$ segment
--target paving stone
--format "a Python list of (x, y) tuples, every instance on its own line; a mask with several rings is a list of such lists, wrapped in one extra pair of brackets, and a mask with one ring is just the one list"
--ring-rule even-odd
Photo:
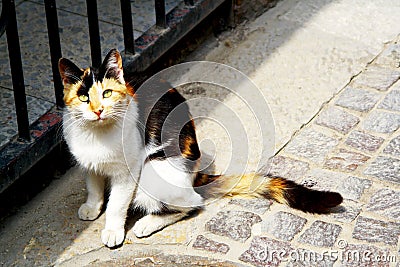
[(363, 151), (373, 152), (377, 150), (382, 144), (384, 142), (384, 138), (374, 136), (370, 134), (364, 132), (358, 131), (352, 131), (348, 137), (345, 142), (345, 144)]
[(362, 266), (374, 266), (378, 267), (389, 266), (389, 262), (385, 262), (383, 261), (379, 262), (375, 261), (375, 256), (380, 256), (381, 258), (384, 256), (390, 255), (388, 250), (386, 250), (369, 245), (352, 244), (348, 244), (345, 248), (341, 253), (341, 263), (345, 266), (353, 266), (357, 267)]
[(321, 247), (332, 247), (341, 231), (342, 227), (338, 225), (324, 222), (318, 220), (313, 223), (310, 228), (306, 229), (304, 233), (300, 236), (299, 240), (301, 243), (305, 243)]
[(284, 260), (286, 260), (289, 254), (292, 249), (289, 243), (275, 240), (267, 237), (260, 237), (256, 236), (252, 241), (248, 250), (245, 251), (238, 259), (244, 262), (249, 263), (255, 266), (277, 266)]
[(332, 209), (332, 215), (337, 221), (342, 222), (349, 223), (351, 222), (360, 214), (361, 210), (361, 206), (359, 203), (352, 201), (348, 200), (344, 200), (344, 202), (339, 206)]
[(243, 242), (248, 239), (251, 235), (251, 229), (254, 224), (262, 221), (260, 216), (256, 214), (251, 212), (239, 211), (221, 211), (214, 217), (206, 223), (206, 230), (207, 230), (215, 234), (228, 237), (238, 241)]
[(297, 233), (298, 233), (302, 230), (307, 221), (305, 218), (289, 213), (280, 211), (272, 216), (269, 216), (267, 220), (263, 221), (261, 228), (262, 231), (272, 234), (275, 238), (281, 239), (285, 241), (291, 241)]
[(361, 196), (366, 188), (369, 188), (372, 184), (371, 180), (356, 178), (358, 177), (349, 176), (351, 177), (346, 178), (345, 181), (338, 186), (337, 189), (345, 199), (358, 200)]
[(90, 266), (98, 266), (102, 267), (117, 266), (124, 266), (147, 267), (177, 267), (204, 266), (233, 267), (244, 267), (240, 264), (236, 263), (225, 260), (218, 259), (214, 259), (207, 257), (179, 254), (180, 255), (166, 254), (154, 254), (152, 255), (144, 256), (140, 256), (140, 255), (135, 258), (129, 256), (122, 258), (117, 256), (111, 260), (98, 264), (98, 261), (94, 261), (94, 265), (87, 265)]
[(311, 188), (319, 190), (335, 190), (339, 184), (343, 183), (348, 176), (348, 175), (340, 172), (336, 172), (328, 170), (322, 169), (312, 169), (305, 177), (301, 183), (302, 184)]
[(228, 245), (224, 243), (217, 242), (207, 238), (202, 235), (198, 235), (196, 239), (193, 244), (193, 248), (199, 249), (202, 250), (206, 250), (212, 252), (217, 252), (221, 253), (226, 254), (229, 250), (230, 249)]
[(383, 151), (385, 153), (390, 154), (395, 156), (400, 157), (400, 136), (398, 136), (396, 137), (390, 141), (388, 145), (387, 145)]
[(396, 114), (382, 111), (372, 111), (366, 119), (363, 124), (363, 128), (366, 130), (371, 131), (382, 133), (391, 133), (397, 130), (400, 126), (400, 114)]
[(359, 118), (341, 109), (333, 107), (330, 107), (321, 113), (318, 117), (316, 121), (316, 124), (330, 128), (345, 134), (349, 132), (353, 127), (359, 123)]
[(329, 255), (328, 253), (320, 254), (314, 251), (307, 250), (305, 249), (300, 248), (290, 252), (288, 259), (288, 264), (285, 266), (290, 267), (301, 267), (308, 266), (329, 267), (333, 266), (333, 265), (337, 259), (334, 254), (333, 256)]
[(267, 199), (259, 198), (248, 199), (244, 199), (234, 198), (229, 201), (229, 204), (239, 205), (240, 206), (259, 214), (264, 214), (269, 208), (272, 204), (272, 201), (271, 201)]
[(395, 68), (399, 68), (400, 66), (400, 44), (398, 43), (393, 43), (388, 46), (377, 58), (375, 62), (376, 64), (388, 66)]
[(350, 151), (344, 149), (340, 149), (337, 153), (334, 153), (334, 156), (330, 157), (325, 161), (324, 166), (325, 167), (336, 170), (352, 171), (356, 170), (359, 166), (364, 164), (370, 157), (362, 154)]
[(304, 130), (290, 142), (285, 148), (285, 152), (302, 157), (317, 163), (322, 163), (325, 157), (339, 142), (335, 139), (327, 136), (323, 134), (312, 129)]
[(379, 100), (381, 96), (380, 94), (371, 92), (361, 89), (355, 89), (348, 86), (340, 95), (337, 101), (336, 100), (336, 105), (347, 108), (363, 112), (371, 110)]
[(373, 211), (393, 219), (400, 221), (400, 191), (394, 191), (390, 189), (381, 189), (372, 196), (369, 203), (366, 207), (368, 211)]
[(385, 91), (393, 84), (398, 80), (400, 76), (400, 72), (396, 71), (390, 69), (372, 65), (371, 65), (365, 70), (354, 80), (353, 85), (354, 87), (365, 86), (373, 88), (380, 91)]
[(303, 161), (293, 159), (288, 157), (280, 156), (276, 156), (272, 158), (270, 166), (269, 174), (273, 176), (278, 176), (293, 180), (297, 180), (303, 176), (309, 169), (309, 164)]
[(352, 236), (353, 238), (370, 242), (382, 242), (389, 245), (396, 245), (398, 241), (398, 238), (400, 234), (400, 223), (396, 223), (392, 222), (378, 220), (360, 216), (357, 220)]
[(400, 111), (400, 90), (394, 90), (390, 92), (386, 95), (383, 101), (379, 104), (378, 108), (396, 111)]
[(380, 156), (368, 166), (364, 172), (364, 174), (372, 176), (377, 178), (381, 180), (392, 181), (390, 182), (400, 183), (400, 160), (388, 157), (382, 156)]

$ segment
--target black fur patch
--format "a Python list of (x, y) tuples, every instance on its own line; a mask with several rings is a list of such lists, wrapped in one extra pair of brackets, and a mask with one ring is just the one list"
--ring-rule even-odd
[(78, 96), (83, 95), (88, 95), (88, 93), (90, 89), (93, 85), (94, 77), (94, 69), (91, 68), (90, 71), (90, 73), (82, 77), (82, 83), (80, 87), (77, 91), (77, 94)]
[[(136, 93), (137, 102), (139, 107), (140, 126), (142, 126), (141, 133), (145, 146), (152, 144), (158, 146), (162, 145), (164, 149), (149, 156), (147, 160), (163, 160), (169, 157), (181, 157), (185, 149), (185, 165), (188, 170), (192, 170), (194, 166), (194, 162), (200, 157), (200, 153), (197, 142), (193, 123), (192, 123), (188, 105), (185, 103), (186, 99), (166, 82), (160, 81), (160, 82), (142, 86)], [(187, 139), (191, 139), (190, 148), (187, 148), (185, 143)]]
[(308, 188), (288, 180), (287, 179), (287, 184), (284, 190), (284, 195), (290, 207), (301, 210), (305, 212), (316, 213), (321, 214), (329, 212), (331, 208), (335, 207), (342, 203), (343, 199), (339, 193), (326, 191), (320, 191)]

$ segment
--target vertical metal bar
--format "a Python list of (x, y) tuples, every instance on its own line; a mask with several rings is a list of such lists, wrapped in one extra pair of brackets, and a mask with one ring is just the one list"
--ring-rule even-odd
[(87, 8), (88, 22), (89, 26), (90, 46), (91, 50), (92, 66), (97, 67), (101, 66), (101, 46), (100, 42), (99, 25), (97, 7), (97, 1), (95, 0), (86, 0)]
[(194, 4), (194, 0), (184, 0), (185, 4), (185, 5), (189, 6), (193, 6)]
[(29, 123), (26, 98), (23, 72), (21, 55), (20, 48), (18, 31), (16, 17), (15, 4), (13, 0), (9, 0), (7, 4), (8, 8), (8, 24), (6, 28), (6, 32), (9, 55), (11, 71), (15, 104), (19, 137), (30, 141)]
[(60, 39), (59, 33), (57, 12), (55, 0), (44, 0), (46, 14), (46, 18), (48, 31), (49, 44), (50, 48), (51, 60), (55, 93), (57, 107), (61, 108), (64, 106), (63, 97), (63, 87), (61, 78), (58, 69), (58, 60), (62, 57)]
[(160, 27), (165, 28), (167, 27), (166, 18), (165, 4), (165, 0), (155, 0), (155, 5), (156, 21), (156, 25)]
[(8, 20), (8, 14), (9, 4), (9, 0), (2, 0), (1, 14), (0, 19), (0, 37), (3, 35), (6, 29), (7, 24)]
[(122, 0), (120, 1), (121, 7), (122, 20), (123, 26), (124, 44), (125, 48), (125, 52), (132, 53), (130, 54), (135, 54), (134, 36), (133, 29), (132, 15), (131, 8), (131, 4), (130, 0)]

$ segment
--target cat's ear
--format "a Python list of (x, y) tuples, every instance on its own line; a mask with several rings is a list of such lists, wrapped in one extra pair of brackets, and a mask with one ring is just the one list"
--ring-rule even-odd
[(81, 80), (81, 78), (84, 73), (84, 71), (77, 66), (72, 62), (69, 60), (65, 58), (60, 58), (58, 64), (59, 70), (64, 86), (68, 85), (69, 84), (74, 84)]
[(125, 84), (124, 76), (123, 73), (122, 58), (120, 54), (117, 49), (111, 49), (105, 58), (100, 68), (100, 77), (113, 78), (117, 80), (122, 84)]

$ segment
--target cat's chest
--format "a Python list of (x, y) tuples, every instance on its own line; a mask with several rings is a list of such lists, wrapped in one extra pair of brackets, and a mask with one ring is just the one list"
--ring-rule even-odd
[(104, 164), (119, 162), (123, 159), (122, 136), (120, 132), (116, 132), (96, 134), (96, 133), (79, 133), (74, 136), (71, 136), (67, 141), (71, 150), (71, 151), (80, 164), (86, 167), (94, 166)]

